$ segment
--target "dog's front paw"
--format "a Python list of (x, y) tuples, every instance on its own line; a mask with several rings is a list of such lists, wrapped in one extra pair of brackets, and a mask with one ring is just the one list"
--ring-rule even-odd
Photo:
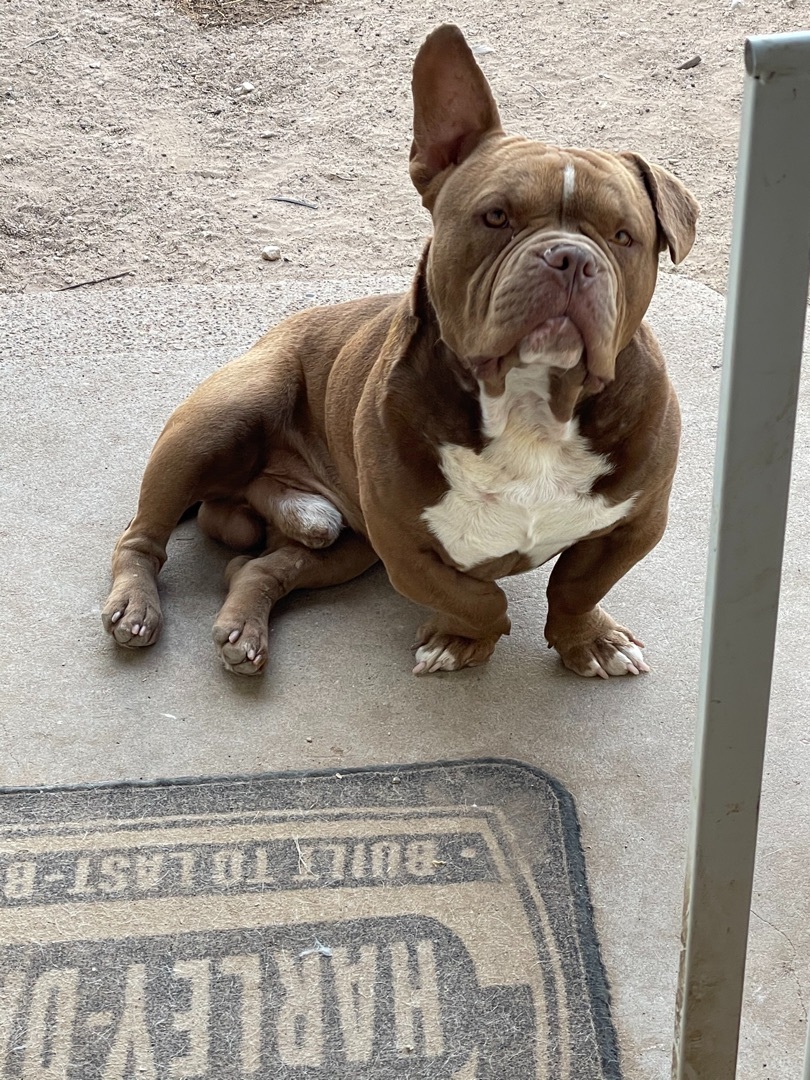
[(164, 622), (156, 590), (133, 587), (115, 587), (111, 593), (102, 612), (102, 621), (105, 628), (114, 638), (119, 645), (130, 648), (138, 648), (152, 645), (158, 638)]
[(268, 645), (268, 629), (267, 622), (254, 619), (226, 620), (221, 617), (214, 626), (212, 635), (220, 656), (227, 670), (240, 675), (256, 675), (262, 671), (267, 661)]
[(639, 644), (622, 634), (615, 633), (605, 637), (601, 637), (586, 645), (580, 645), (569, 648), (558, 649), (563, 662), (569, 669), (584, 677), (599, 677), (607, 679), (611, 676), (632, 675), (649, 672), (650, 668), (645, 661)]
[(439, 671), (453, 671), (468, 666), (476, 666), (484, 664), (492, 655), (499, 636), (478, 640), (431, 631), (429, 625), (421, 630), (414, 647), (416, 663), (412, 674), (423, 675)]
[(643, 657), (643, 643), (627, 629), (616, 624), (609, 615), (597, 608), (586, 616), (568, 620), (569, 625), (550, 633), (548, 625), (546, 634), (550, 644), (556, 648), (565, 666), (583, 677), (600, 677), (606, 680), (612, 676), (636, 675), (650, 671)]

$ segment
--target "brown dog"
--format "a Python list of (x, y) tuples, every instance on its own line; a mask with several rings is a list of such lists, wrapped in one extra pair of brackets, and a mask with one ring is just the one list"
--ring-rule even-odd
[(655, 286), (659, 254), (666, 247), (676, 263), (692, 248), (698, 206), (678, 179), (634, 154), (562, 149), (504, 133), (486, 80), (458, 28), (444, 25), (427, 37), (412, 73), (415, 116), (410, 175), (433, 219), (434, 231), (409, 295), (368, 298), (293, 316), (271, 331), (248, 352), (207, 379), (171, 416), (148, 461), (136, 515), (115, 547), (112, 588), (103, 622), (120, 645), (139, 648), (157, 640), (162, 623), (157, 580), (171, 532), (187, 509), (200, 501), (199, 523), (207, 533), (243, 554), (227, 567), (228, 596), (214, 626), (214, 639), (229, 670), (254, 675), (266, 665), (271, 606), (291, 590), (344, 583), (381, 559), (396, 590), (434, 612), (418, 632), (415, 674), (484, 663), (509, 627), (506, 598), (495, 579), (533, 568), (560, 554), (549, 580), (546, 636), (570, 669), (586, 677), (646, 672), (639, 639), (599, 607), (607, 591), (658, 542), (664, 530), (679, 438), (679, 409), (656, 342), (643, 319)]

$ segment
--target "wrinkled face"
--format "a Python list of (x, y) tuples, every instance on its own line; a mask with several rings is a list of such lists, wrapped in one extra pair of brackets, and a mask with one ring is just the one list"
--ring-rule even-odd
[(434, 232), (428, 263), (428, 285), (445, 343), (482, 378), (497, 360), (507, 357), (522, 364), (541, 363), (566, 370), (584, 360), (594, 390), (613, 378), (616, 354), (629, 343), (642, 319), (654, 291), (660, 246), (657, 218), (641, 177), (627, 160), (608, 152), (559, 149), (521, 137), (495, 135), (483, 141), (445, 180), (433, 206)]

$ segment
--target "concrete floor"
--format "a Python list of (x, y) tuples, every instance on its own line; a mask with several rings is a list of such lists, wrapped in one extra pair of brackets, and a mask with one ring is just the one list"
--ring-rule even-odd
[[(543, 643), (545, 570), (508, 582), (514, 629), (487, 668), (417, 680), (411, 676), (410, 638), (421, 612), (394, 593), (379, 570), (341, 588), (293, 597), (274, 618), (271, 661), (263, 679), (242, 682), (219, 667), (209, 638), (227, 555), (188, 523), (178, 530), (162, 580), (168, 621), (160, 644), (143, 654), (121, 651), (102, 633), (99, 610), (107, 591), (110, 548), (133, 511), (146, 455), (170, 411), (204, 375), (248, 346), (270, 323), (296, 307), (399, 286), (377, 280), (307, 286), (122, 289), (22, 296), (0, 300), (0, 422), (3, 438), (0, 534), (3, 573), (0, 583), (0, 784), (23, 785), (314, 768), (496, 755), (540, 765), (565, 783), (577, 801), (597, 919), (628, 1080), (668, 1077), (673, 1013), (724, 303), (717, 293), (673, 274), (661, 284), (650, 316), (667, 354), (684, 410), (684, 444), (669, 530), (662, 544), (614, 590), (608, 608), (646, 639), (652, 674), (636, 679), (582, 680), (566, 672)], [(799, 1076), (810, 983), (810, 762), (807, 577), (810, 523), (810, 411), (806, 385), (796, 457), (754, 911), (741, 1075), (766, 1079)]]

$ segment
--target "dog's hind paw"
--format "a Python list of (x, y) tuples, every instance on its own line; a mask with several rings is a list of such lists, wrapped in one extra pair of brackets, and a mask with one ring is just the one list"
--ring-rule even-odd
[(335, 542), (345, 524), (340, 511), (324, 497), (313, 493), (289, 493), (279, 501), (274, 518), (284, 534), (289, 538), (313, 549), (326, 547)]
[(258, 620), (248, 619), (247, 620), (219, 621), (214, 625), (212, 636), (224, 665), (231, 672), (242, 675), (256, 675), (262, 672), (267, 660), (268, 642), (268, 630), (266, 622), (262, 625)]
[(139, 648), (151, 645), (158, 639), (163, 623), (163, 619), (157, 594), (153, 596), (131, 590), (127, 592), (114, 589), (109, 598), (102, 612), (102, 621), (105, 628), (120, 646), (131, 648)]

